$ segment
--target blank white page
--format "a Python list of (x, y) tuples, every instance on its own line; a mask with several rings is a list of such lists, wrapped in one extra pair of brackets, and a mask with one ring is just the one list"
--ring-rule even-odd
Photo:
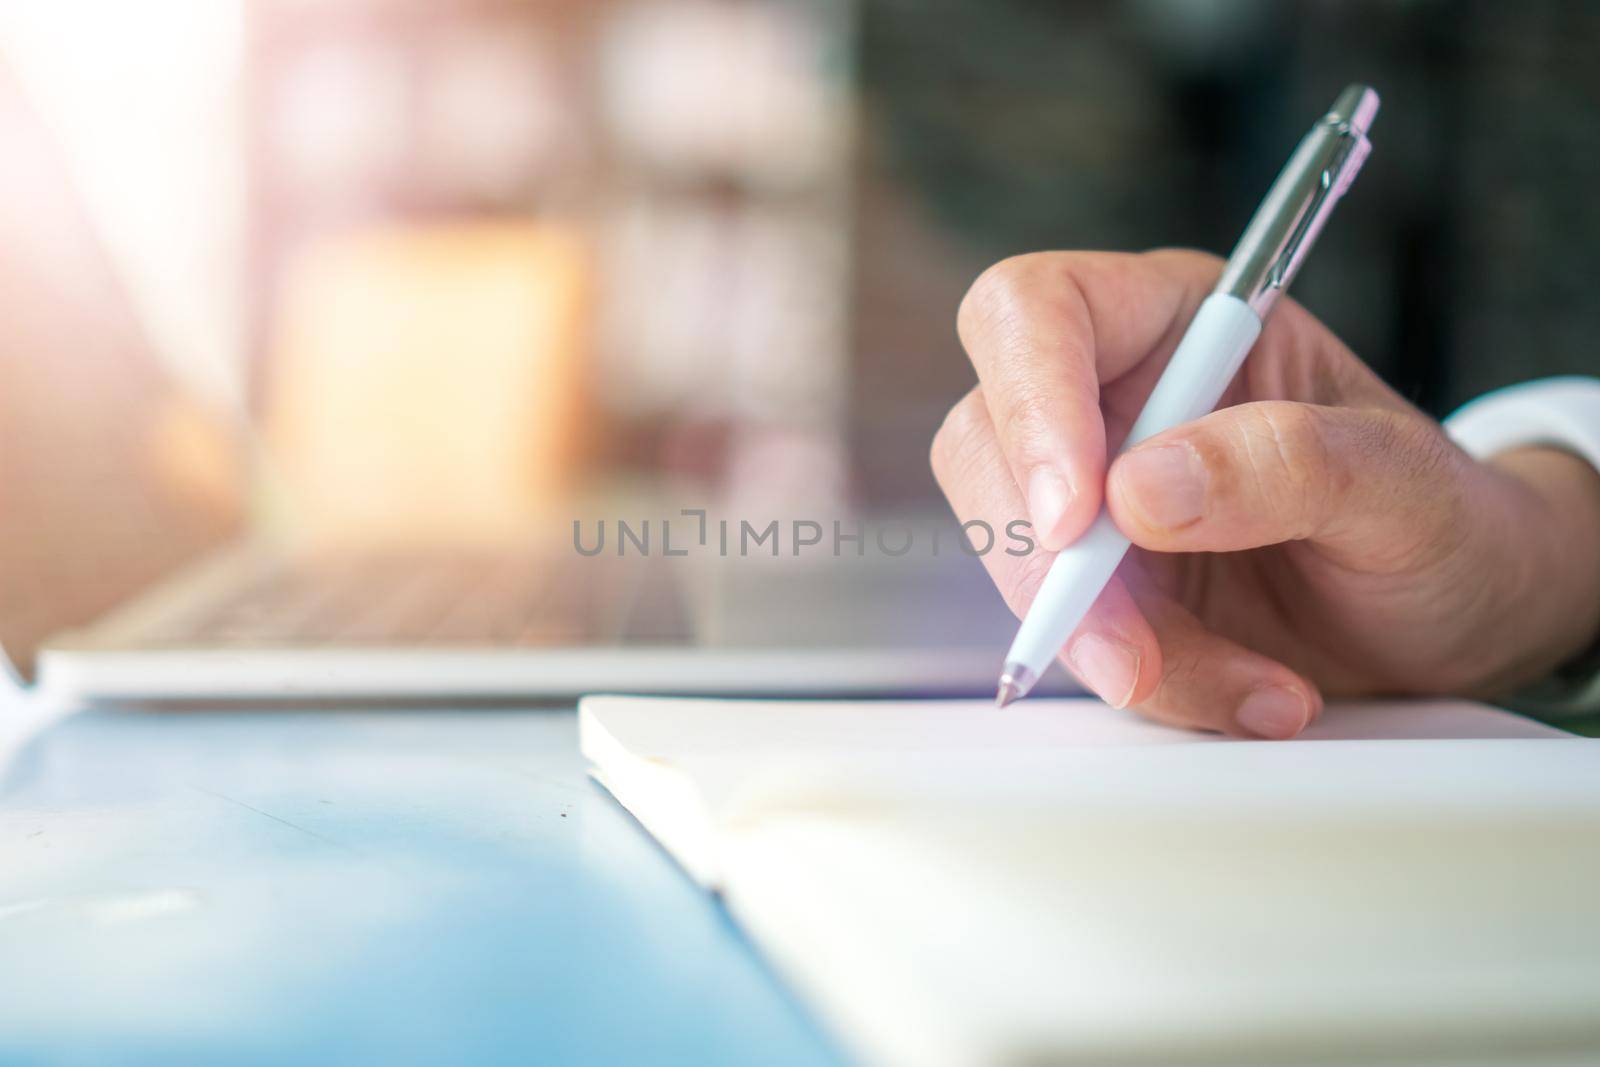
[(835, 1032), (868, 1063), (925, 1067), (1058, 1062), (1280, 1062), (1318, 1050), (1331, 1060), (1367, 1054), (1453, 1063), (1470, 1051), (1528, 1064), (1543, 1042), (1585, 1055), (1600, 1044), (1600, 929), (1590, 920), (1600, 887), (1600, 746), (1496, 709), (1459, 702), (1334, 705), (1300, 742), (1243, 742), (1163, 727), (1091, 700), (1031, 701), (1000, 712), (987, 702), (795, 702), (602, 697), (584, 700), (585, 750), (621, 800), (701, 882), (722, 892), (732, 913)]
[[(579, 704), (583, 713), (600, 719), (609, 733), (634, 754), (665, 758), (681, 753), (738, 753), (754, 759), (765, 752), (794, 755), (842, 752), (1029, 751), (1047, 748), (1107, 745), (1187, 744), (1226, 741), (1222, 736), (1168, 727), (1092, 699), (1026, 700), (1000, 710), (989, 701), (797, 701), (589, 696)], [(1460, 701), (1335, 703), (1303, 736), (1306, 740), (1412, 738), (1522, 738), (1566, 736), (1562, 731), (1496, 708)]]

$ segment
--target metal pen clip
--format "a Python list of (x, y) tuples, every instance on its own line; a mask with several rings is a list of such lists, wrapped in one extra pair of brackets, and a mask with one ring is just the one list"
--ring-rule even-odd
[(1305, 136), (1271, 188), (1226, 265), (1215, 291), (1238, 297), (1263, 319), (1278, 296), (1291, 284), (1336, 203), (1350, 185), (1371, 149), (1366, 133), (1379, 108), (1379, 96), (1369, 86), (1353, 85), (1346, 88), (1328, 111)]

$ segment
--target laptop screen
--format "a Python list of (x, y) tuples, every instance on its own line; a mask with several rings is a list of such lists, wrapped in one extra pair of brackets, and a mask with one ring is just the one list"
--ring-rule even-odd
[(217, 474), (232, 469), (231, 444), (163, 375), (85, 213), (57, 147), (42, 127), (12, 73), (0, 66), (0, 650), (23, 677), (31, 673), (35, 650), (44, 638), (91, 618), (219, 541), (234, 529), (238, 516), (235, 488)]

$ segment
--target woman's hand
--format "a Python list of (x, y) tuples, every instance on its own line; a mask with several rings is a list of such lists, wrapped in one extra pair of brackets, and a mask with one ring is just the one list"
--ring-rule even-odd
[(933, 471), (959, 518), (1003, 524), (1027, 515), (1043, 550), (1021, 558), (990, 552), (984, 562), (1015, 613), (1026, 611), (1053, 555), (1084, 531), (1103, 502), (1136, 548), (1061, 653), (1069, 669), (1103, 699), (1164, 721), (1246, 735), (1291, 738), (1319, 713), (1324, 694), (1442, 693), (1495, 694), (1532, 679), (1585, 648), (1600, 628), (1600, 478), (1585, 462), (1553, 450), (1526, 450), (1482, 465), (1455, 448), (1437, 424), (1400, 399), (1304, 308), (1283, 299), (1215, 413), (1152, 438), (1106, 466), (1220, 269), (1220, 261), (1197, 253), (1166, 251), (1145, 254), (1043, 253), (1006, 260), (981, 275), (962, 303), (957, 324), (980, 384), (953, 408), (932, 444)]

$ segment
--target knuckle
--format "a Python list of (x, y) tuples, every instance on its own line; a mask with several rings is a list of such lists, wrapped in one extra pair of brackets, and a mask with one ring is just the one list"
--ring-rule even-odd
[(1187, 703), (1189, 694), (1193, 692), (1203, 679), (1203, 659), (1188, 650), (1178, 655), (1170, 657), (1165, 661), (1157, 693), (1165, 704), (1176, 707)]
[(1208, 671), (1208, 660), (1192, 652), (1184, 651), (1165, 659), (1156, 688), (1137, 710), (1157, 720), (1178, 726), (1223, 729), (1225, 714), (1214, 700), (1201, 699), (1198, 695), (1210, 691), (1215, 681)]
[(1398, 464), (1397, 476), (1389, 480), (1391, 499), (1384, 501), (1385, 511), (1394, 519), (1393, 525), (1410, 535), (1391, 537), (1391, 544), (1410, 566), (1437, 562), (1452, 557), (1473, 525), (1471, 510), (1458, 473), (1462, 456), (1430, 419), (1409, 412), (1386, 412), (1368, 422), (1372, 455), (1386, 457), (1388, 463)]
[(1367, 409), (1360, 412), (1354, 426), (1364, 449), (1369, 455), (1397, 458), (1419, 473), (1436, 473), (1453, 462), (1458, 452), (1444, 435), (1438, 423), (1414, 410)]
[(1199, 281), (1208, 281), (1220, 275), (1224, 265), (1224, 259), (1211, 253), (1191, 248), (1175, 246), (1165, 246), (1148, 250), (1145, 255), (1175, 273), (1183, 276), (1192, 277)]
[(1298, 537), (1310, 537), (1327, 501), (1341, 493), (1347, 474), (1332, 458), (1317, 409), (1307, 405), (1284, 402), (1253, 404), (1247, 417), (1240, 421), (1238, 447), (1243, 475), (1252, 480), (1252, 496)]
[(1036, 598), (1054, 557), (1049, 553), (1035, 551), (1022, 558), (1009, 574), (997, 580), (1003, 598), (1011, 611), (1021, 619)]
[(1019, 298), (1039, 272), (1042, 262), (1040, 252), (1007, 257), (985, 269), (969, 287), (958, 308), (957, 319), (958, 332), (964, 340), (981, 333), (1014, 314)]
[(1005, 399), (1001, 425), (997, 428), (1001, 439), (1013, 447), (1026, 446), (1028, 442), (1048, 436), (1052, 429), (1059, 403), (1044, 390), (1033, 386), (1019, 385), (1014, 387)]
[(1397, 498), (1392, 502), (1400, 506), (1410, 501), (1434, 503), (1437, 498), (1420, 496), (1412, 490), (1420, 484), (1446, 484), (1446, 476), (1455, 458), (1454, 450), (1431, 420), (1413, 413), (1401, 411), (1371, 411), (1354, 420), (1351, 429), (1352, 445), (1374, 472), (1385, 470), (1397, 473), (1398, 477), (1371, 480), (1375, 485), (1387, 483)]
[(981, 395), (974, 389), (952, 406), (934, 435), (930, 448), (930, 464), (936, 480), (947, 495), (972, 455), (978, 451), (973, 446), (984, 427)]

